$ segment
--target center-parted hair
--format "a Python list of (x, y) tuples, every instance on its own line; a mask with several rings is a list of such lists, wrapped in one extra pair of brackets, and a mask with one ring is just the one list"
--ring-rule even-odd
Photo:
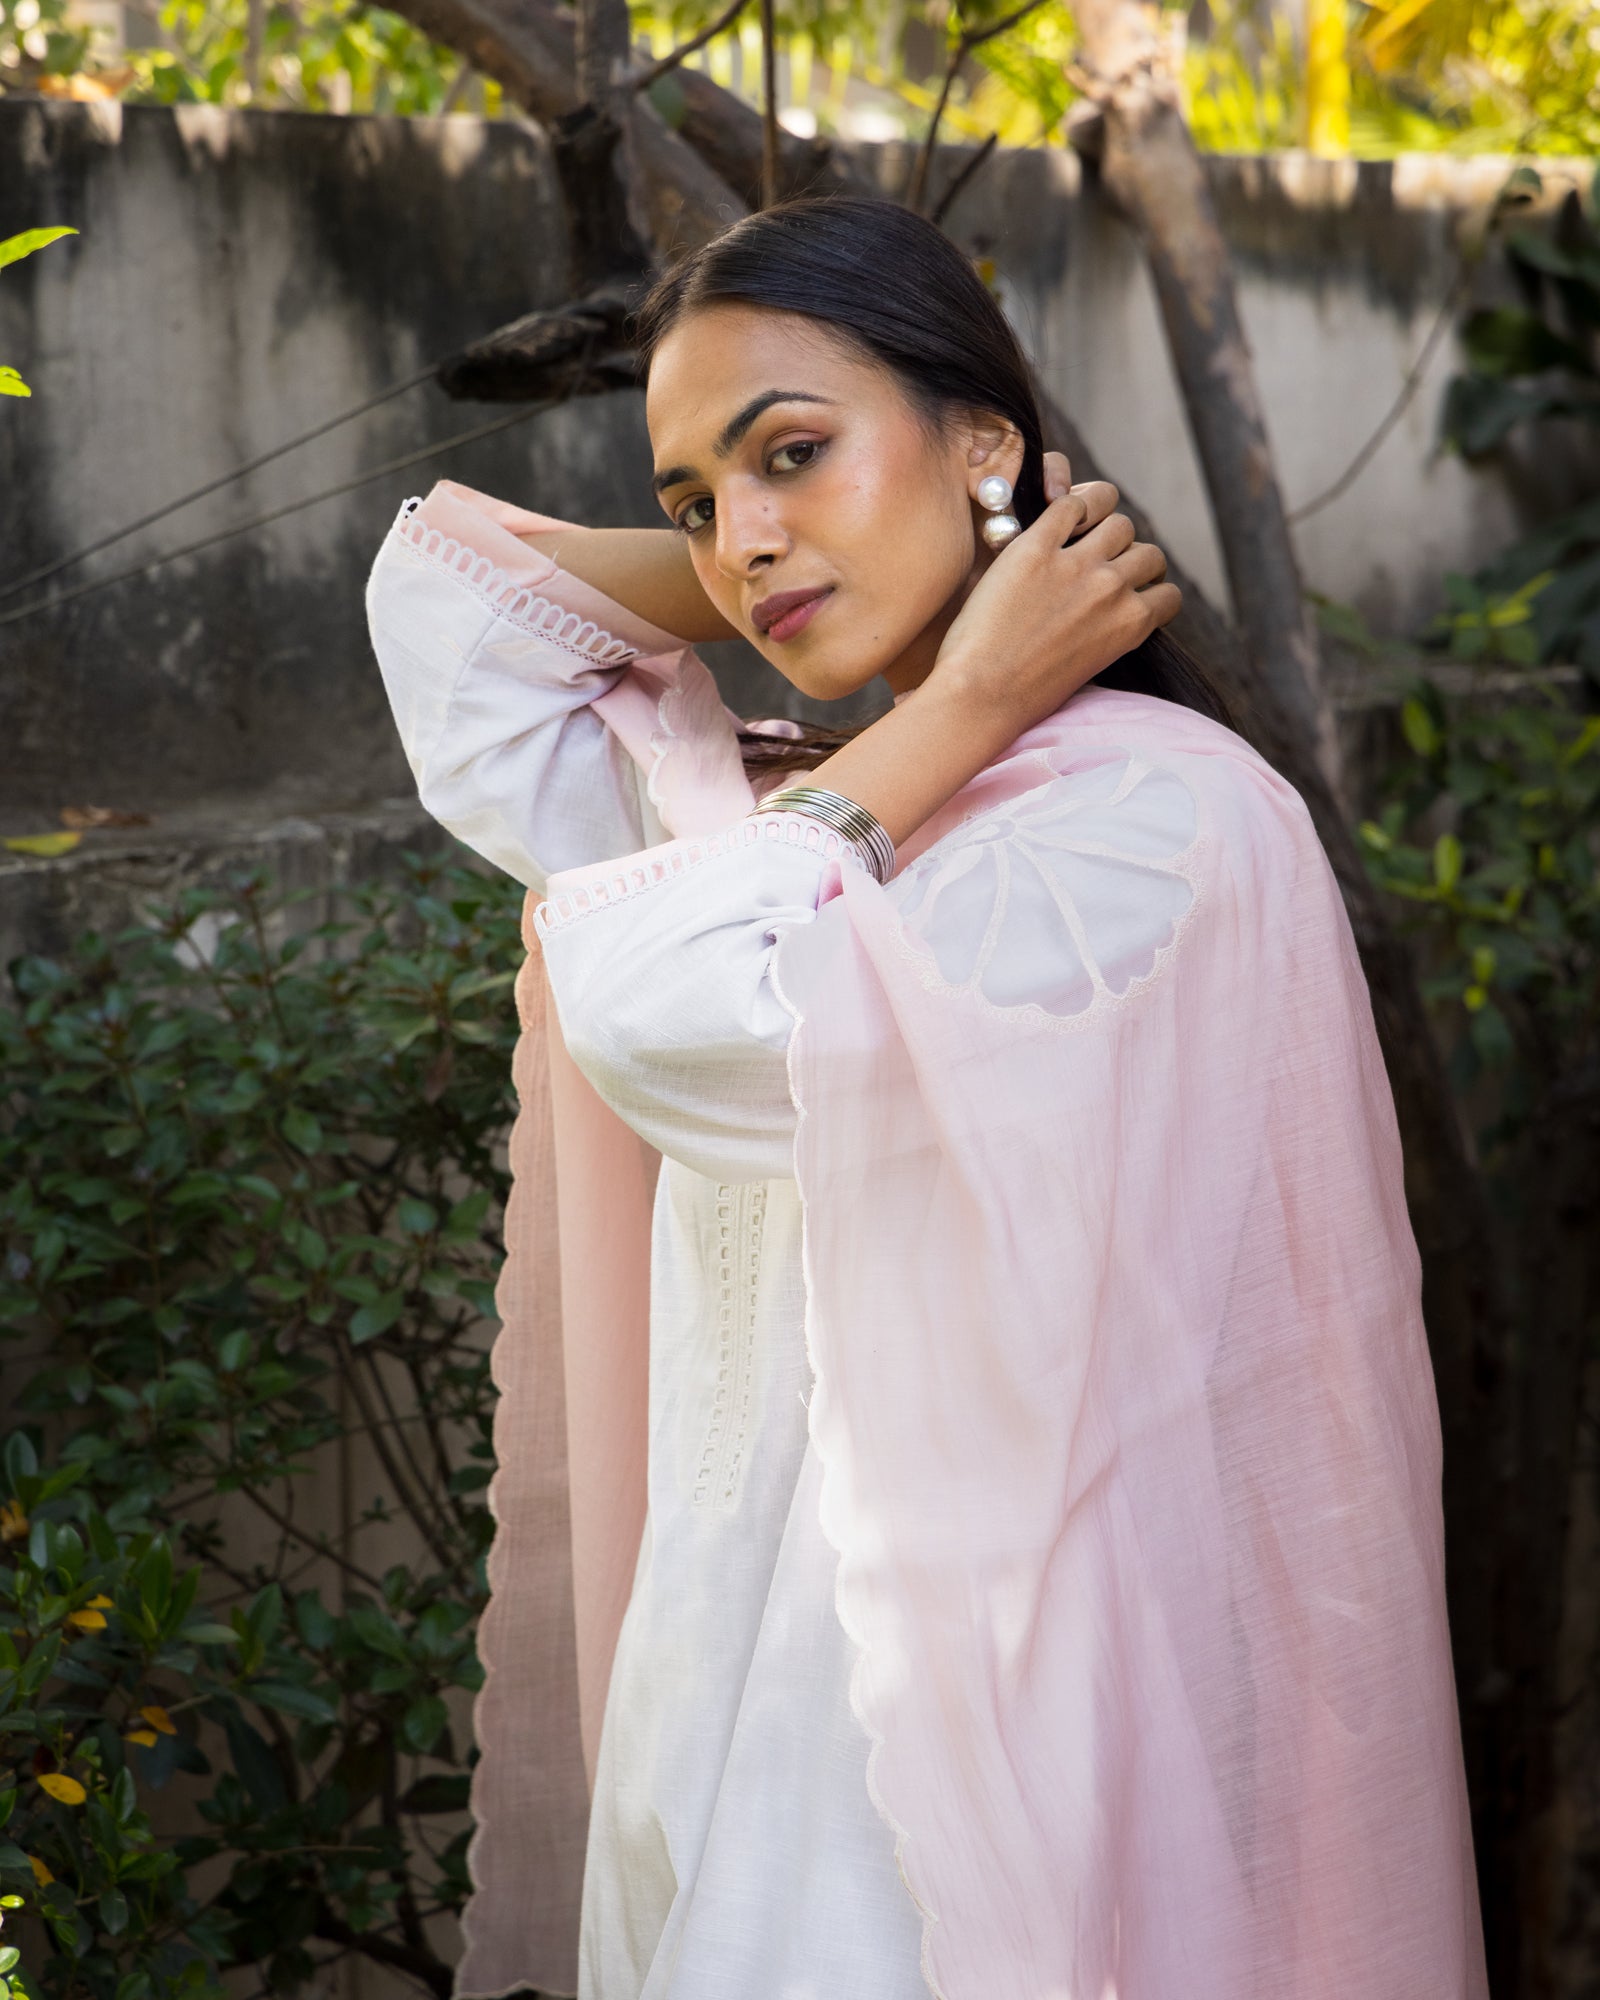
[[(646, 368), (664, 336), (688, 314), (713, 305), (735, 304), (795, 314), (826, 329), (895, 376), (911, 406), (934, 424), (974, 410), (1008, 419), (1021, 436), (1024, 454), (1012, 506), (1025, 527), (1045, 509), (1043, 429), (1029, 365), (1010, 323), (971, 262), (932, 222), (890, 201), (862, 197), (824, 196), (795, 199), (744, 218), (673, 266), (654, 286), (636, 316), (636, 344)], [(1097, 677), (1100, 684), (1156, 695), (1230, 723), (1225, 705), (1196, 662), (1161, 630)], [(826, 731), (827, 737), (843, 741), (850, 732)]]

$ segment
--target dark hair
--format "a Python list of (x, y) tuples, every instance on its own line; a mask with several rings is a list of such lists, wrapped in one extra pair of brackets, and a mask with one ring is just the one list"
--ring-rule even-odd
[[(655, 284), (636, 316), (636, 344), (646, 368), (663, 338), (686, 313), (718, 302), (789, 311), (826, 327), (893, 373), (914, 405), (936, 423), (956, 409), (981, 410), (1010, 420), (1022, 437), (1025, 452), (1012, 504), (1025, 527), (1045, 508), (1042, 425), (1028, 362), (1003, 312), (967, 257), (933, 223), (890, 201), (826, 195), (796, 199), (750, 215), (680, 261)], [(1230, 723), (1226, 706), (1197, 663), (1161, 630), (1098, 675), (1099, 684), (1159, 696)], [(767, 739), (765, 757), (758, 739), (745, 745), (754, 763), (798, 762), (798, 746)], [(853, 732), (812, 729), (802, 747), (829, 752)]]

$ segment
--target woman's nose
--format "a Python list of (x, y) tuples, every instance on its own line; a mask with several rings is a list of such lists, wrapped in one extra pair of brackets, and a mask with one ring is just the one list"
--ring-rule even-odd
[(732, 581), (745, 581), (778, 559), (786, 550), (787, 538), (769, 493), (736, 489), (719, 494), (716, 507), (716, 558), (719, 569)]

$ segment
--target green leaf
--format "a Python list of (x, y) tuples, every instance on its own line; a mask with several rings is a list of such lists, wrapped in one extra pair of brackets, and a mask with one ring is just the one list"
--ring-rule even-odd
[(359, 1308), (350, 1320), (349, 1330), (351, 1341), (359, 1345), (386, 1331), (396, 1323), (404, 1307), (404, 1292), (397, 1290), (386, 1293), (371, 1304)]
[(351, 1606), (347, 1614), (347, 1621), (360, 1639), (371, 1649), (396, 1660), (408, 1661), (410, 1656), (404, 1638), (385, 1614), (374, 1605), (357, 1603)]
[(261, 1810), (270, 1813), (281, 1809), (288, 1801), (282, 1776), (271, 1746), (238, 1712), (230, 1711), (222, 1719), (236, 1771), (250, 1797)]
[(125, 1766), (118, 1774), (111, 1788), (111, 1801), (112, 1809), (118, 1821), (124, 1823), (131, 1817), (136, 1808), (136, 1788), (131, 1770)]
[(402, 1734), (413, 1749), (421, 1754), (430, 1750), (443, 1732), (448, 1719), (448, 1712), (443, 1699), (437, 1696), (425, 1696), (408, 1706), (402, 1721)]
[(14, 1490), (21, 1479), (38, 1475), (39, 1462), (33, 1446), (26, 1433), (19, 1430), (12, 1433), (5, 1444), (4, 1462), (8, 1482)]
[(217, 1345), (217, 1358), (219, 1367), (223, 1373), (230, 1374), (238, 1372), (248, 1361), (251, 1353), (252, 1339), (249, 1329), (237, 1328), (223, 1336)]
[(436, 1210), (428, 1202), (412, 1197), (403, 1197), (396, 1206), (396, 1218), (401, 1229), (409, 1235), (422, 1236), (431, 1232), (437, 1224)]
[(467, 1238), (475, 1235), (485, 1219), (493, 1198), (489, 1190), (483, 1189), (475, 1192), (453, 1206), (449, 1212), (445, 1233), (454, 1238)]
[(102, 1891), (98, 1899), (98, 1909), (101, 1925), (109, 1936), (118, 1936), (126, 1929), (128, 1921), (128, 1907), (126, 1898), (121, 1890), (113, 1887)]
[(1460, 878), (1463, 861), (1463, 850), (1459, 840), (1454, 834), (1442, 834), (1435, 842), (1433, 853), (1433, 872), (1436, 885), (1447, 894), (1455, 888)]
[(1431, 716), (1421, 700), (1413, 696), (1404, 701), (1401, 712), (1401, 726), (1407, 742), (1419, 757), (1430, 757), (1439, 746), (1439, 734)]
[(333, 1704), (313, 1690), (293, 1683), (257, 1680), (249, 1685), (250, 1697), (260, 1704), (302, 1720), (324, 1724), (337, 1723), (340, 1713)]
[(283, 1136), (299, 1151), (308, 1155), (316, 1155), (322, 1148), (322, 1131), (319, 1121), (309, 1112), (300, 1107), (293, 1107), (285, 1114), (282, 1124)]
[(62, 238), (79, 234), (76, 228), (65, 226), (35, 228), (0, 240), (0, 269), (22, 260)]
[(1586, 375), (1594, 373), (1582, 349), (1558, 334), (1538, 315), (1513, 308), (1502, 308), (1471, 314), (1460, 331), (1463, 344), (1474, 366), (1484, 373), (1501, 378), (1525, 374), (1536, 374), (1551, 368), (1569, 368)]

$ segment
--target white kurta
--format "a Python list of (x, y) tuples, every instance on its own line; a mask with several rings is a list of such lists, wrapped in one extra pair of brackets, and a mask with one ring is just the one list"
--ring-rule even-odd
[[(569, 1048), (601, 1093), (663, 1156), (652, 1227), (648, 1517), (605, 1710), (584, 1878), (580, 2000), (925, 2000), (920, 1920), (895, 1864), (893, 1837), (867, 1793), (868, 1740), (848, 1700), (854, 1654), (834, 1611), (836, 1557), (818, 1526), (818, 1465), (808, 1439), (800, 1210), (791, 1162), (794, 1118), (785, 1065), (791, 1022), (767, 978), (773, 941), (783, 926), (813, 918), (826, 863), (803, 846), (760, 839), (637, 896), (557, 926), (545, 950)], [(380, 552), (367, 593), (375, 649), (423, 804), (466, 844), (537, 891), (551, 873), (635, 851), (666, 837), (636, 765), (588, 705), (620, 671), (596, 662), (607, 634), (576, 648), (497, 607), (463, 575), (392, 532)]]

